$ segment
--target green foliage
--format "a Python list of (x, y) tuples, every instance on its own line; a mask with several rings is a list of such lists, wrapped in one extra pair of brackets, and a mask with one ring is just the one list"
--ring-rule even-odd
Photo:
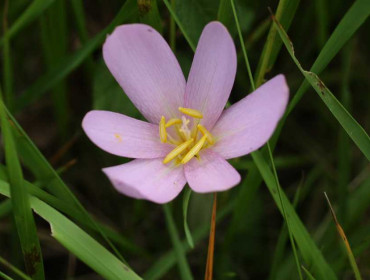
[[(242, 175), (242, 182), (232, 190), (218, 194), (214, 279), (297, 279), (297, 267), (305, 279), (346, 279), (355, 275), (367, 279), (367, 252), (370, 247), (369, 232), (370, 183), (369, 168), (370, 151), (369, 124), (369, 68), (367, 62), (369, 45), (368, 22), (370, 4), (368, 0), (342, 1), (340, 6), (329, 0), (318, 1), (280, 0), (272, 4), (268, 1), (218, 0), (151, 0), (103, 1), (5, 0), (0, 5), (2, 30), (0, 37), (2, 80), (5, 104), (0, 106), (2, 139), (0, 173), (0, 236), (0, 277), (6, 279), (72, 279), (101, 277), (111, 279), (195, 279), (203, 278), (206, 261), (211, 205), (209, 196), (192, 192), (188, 187), (181, 197), (163, 208), (119, 195), (100, 171), (104, 167), (121, 163), (126, 160), (100, 152), (81, 132), (81, 119), (91, 109), (115, 111), (139, 119), (143, 119), (105, 66), (101, 53), (101, 47), (107, 35), (119, 24), (142, 22), (158, 30), (170, 44), (186, 77), (203, 27), (211, 21), (218, 20), (226, 26), (235, 42), (238, 55), (238, 71), (229, 104), (236, 102), (274, 75), (284, 72), (291, 92), (291, 101), (269, 144), (249, 156), (229, 161)], [(340, 224), (352, 249), (350, 256), (343, 247), (323, 196), (324, 190), (330, 196)], [(304, 95), (312, 89), (318, 94)], [(30, 252), (32, 266), (35, 270), (29, 270)], [(268, 190), (259, 187), (266, 185)]]

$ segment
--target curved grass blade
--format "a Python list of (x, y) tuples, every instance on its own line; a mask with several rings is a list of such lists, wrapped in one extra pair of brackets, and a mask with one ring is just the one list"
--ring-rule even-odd
[(194, 248), (194, 244), (192, 236), (188, 225), (187, 220), (188, 206), (190, 198), (192, 191), (190, 188), (186, 188), (184, 193), (183, 202), (183, 210), (184, 228), (186, 238), (190, 247), (190, 248)]
[[(322, 254), (313, 240), (288, 199), (282, 189), (280, 189), (281, 198), (285, 207), (286, 213), (290, 220), (291, 229), (304, 261), (311, 267), (319, 277), (317, 279), (328, 280), (333, 280), (337, 278), (331, 267), (328, 264)], [(260, 151), (255, 151), (252, 156), (275, 202), (281, 213), (283, 213), (282, 206), (278, 192), (275, 190), (279, 187), (276, 183), (274, 175), (262, 155)]]
[(31, 209), (29, 199), (29, 195), (26, 188), (23, 183), (23, 176), (21, 166), (19, 161), (16, 147), (10, 127), (7, 119), (4, 105), (1, 98), (1, 89), (0, 92), (0, 106), (1, 124), (5, 153), (5, 159), (7, 166), (7, 172), (9, 177), (12, 207), (16, 227), (18, 234), (27, 273), (29, 275), (34, 279), (45, 279), (41, 250), (39, 240), (37, 234), (37, 230)]
[(327, 201), (329, 207), (338, 232), (345, 246), (348, 258), (356, 279), (357, 280), (362, 280), (361, 274), (360, 273), (354, 256), (352, 252), (352, 250), (345, 233), (338, 220), (336, 216), (335, 212), (327, 195), (325, 191), (324, 194)]
[[(30, 23), (43, 13), (55, 0), (34, 0), (28, 7), (17, 19), (12, 25), (8, 32), (8, 38), (9, 40)], [(4, 43), (4, 38), (0, 38), (0, 45), (1, 47)]]
[(302, 265), (303, 266), (301, 266), (303, 271), (306, 273), (307, 277), (307, 279), (312, 280), (316, 280), (310, 272)]
[(46, 92), (56, 85), (70, 73), (84, 62), (91, 54), (94, 51), (102, 44), (105, 39), (107, 34), (113, 30), (115, 26), (132, 18), (137, 16), (137, 5), (135, 0), (127, 0), (111, 23), (102, 31), (98, 33), (95, 37), (89, 40), (84, 46), (74, 53), (62, 59), (60, 63), (41, 77), (33, 84), (17, 99), (16, 110), (20, 110), (39, 98)]
[(25, 274), (20, 270), (16, 267), (14, 266), (2, 257), (0, 255), (0, 263), (2, 264), (10, 270), (15, 274), (22, 279), (27, 280), (31, 280), (31, 278)]
[[(282, 41), (276, 36), (277, 31), (273, 24), (272, 24), (269, 31), (266, 42), (264, 46), (258, 66), (256, 71), (255, 80), (257, 87), (261, 85), (264, 81), (264, 77), (267, 72), (271, 69), (278, 55), (282, 45)], [(286, 30), (288, 30), (294, 17), (296, 11), (299, 4), (300, 0), (280, 0), (276, 12), (276, 16), (279, 20)]]
[(292, 44), (284, 30), (275, 17), (273, 15), (273, 20), (275, 25), (278, 30), (279, 34), (285, 45), (291, 57), (295, 63), (306, 79), (312, 86), (328, 108), (341, 125), (357, 146), (362, 152), (369, 161), (370, 159), (370, 139), (365, 130), (361, 126), (348, 112), (337, 99), (324, 84), (315, 73), (304, 70), (301, 65), (297, 58), (295, 57), (293, 45)]
[[(30, 204), (36, 213), (44, 219), (50, 224), (52, 236), (65, 247), (104, 278), (110, 280), (137, 280), (141, 279), (138, 275), (101, 245), (89, 235), (63, 215), (49, 205), (35, 197), (30, 196)], [(0, 193), (9, 197), (10, 193), (8, 184), (2, 182), (0, 185)]]
[(181, 277), (181, 279), (185, 280), (189, 280), (193, 279), (189, 265), (186, 258), (186, 254), (181, 243), (179, 236), (169, 205), (163, 205), (163, 207), (166, 219), (166, 222), (168, 230), (174, 249), (179, 268)]

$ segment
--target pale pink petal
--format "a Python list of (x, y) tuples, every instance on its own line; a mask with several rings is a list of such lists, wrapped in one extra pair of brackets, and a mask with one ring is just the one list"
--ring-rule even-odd
[(137, 159), (125, 164), (112, 167), (104, 168), (103, 171), (108, 177), (115, 188), (120, 192), (130, 197), (149, 200), (158, 203), (166, 203), (174, 199), (181, 191), (186, 183), (183, 168), (182, 166), (164, 165), (162, 162), (163, 159)]
[(206, 149), (200, 152), (200, 159), (194, 158), (185, 165), (184, 169), (186, 178), (191, 189), (193, 189), (195, 192), (202, 193), (224, 191), (229, 189), (233, 187), (239, 183), (241, 178), (238, 172), (224, 159), (219, 155), (210, 149)]
[(226, 28), (220, 22), (211, 22), (204, 28), (199, 41), (189, 75), (186, 87), (185, 100), (185, 107), (200, 110), (203, 114), (203, 118), (201, 122), (207, 129), (211, 129), (221, 114), (230, 94), (235, 78), (237, 63), (235, 46), (231, 37)]
[(88, 112), (83, 119), (82, 126), (85, 132), (92, 142), (105, 151), (120, 156), (134, 158), (153, 158), (164, 157), (173, 147), (167, 144), (164, 144), (160, 142), (158, 125), (153, 124), (138, 120), (132, 118), (121, 114), (107, 111), (99, 111), (97, 110)]
[(284, 112), (289, 98), (289, 90), (284, 75), (278, 75), (264, 84), (255, 91), (247, 96), (224, 111), (211, 133), (216, 137), (216, 145), (211, 148), (223, 157), (227, 159), (242, 156), (251, 152), (259, 148), (265, 144), (271, 136)]
[(162, 115), (168, 118), (178, 115), (178, 107), (183, 106), (183, 102), (185, 89), (185, 79), (177, 60), (166, 42), (160, 34), (150, 26), (142, 24), (128, 24), (117, 27), (111, 35), (107, 38), (103, 47), (103, 56), (106, 64), (110, 71), (131, 100), (148, 121), (158, 124)]

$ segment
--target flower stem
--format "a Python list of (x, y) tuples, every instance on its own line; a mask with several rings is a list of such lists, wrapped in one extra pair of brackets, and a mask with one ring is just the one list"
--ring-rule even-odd
[(216, 220), (217, 200), (217, 193), (214, 193), (214, 197), (213, 204), (211, 222), (209, 240), (206, 269), (205, 276), (205, 280), (212, 280), (213, 270), (214, 250), (215, 235), (216, 225)]

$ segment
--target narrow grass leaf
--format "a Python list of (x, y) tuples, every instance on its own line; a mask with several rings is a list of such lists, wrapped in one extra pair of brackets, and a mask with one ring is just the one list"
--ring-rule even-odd
[(76, 52), (63, 58), (59, 64), (50, 70), (33, 83), (17, 100), (16, 106), (16, 110), (21, 110), (28, 105), (36, 100), (58, 83), (79, 66), (91, 55), (91, 53), (101, 46), (105, 39), (107, 34), (111, 32), (118, 24), (129, 21), (129, 20), (137, 17), (137, 4), (135, 0), (128, 0), (122, 7), (111, 23), (103, 30), (96, 35), (85, 44)]
[[(316, 73), (318, 76), (326, 67), (358, 29), (366, 20), (370, 14), (370, 1), (366, 0), (356, 0), (338, 24), (318, 56), (311, 68), (310, 71)], [(301, 85), (288, 106), (286, 115), (290, 113), (302, 97), (309, 87), (309, 83), (305, 80)]]
[(347, 255), (351, 266), (354, 273), (355, 277), (356, 280), (362, 280), (362, 278), (359, 270), (354, 256), (352, 252), (352, 250), (345, 233), (339, 222), (337, 218), (334, 210), (328, 197), (326, 193), (324, 192), (325, 197), (327, 201), (329, 207), (338, 232), (345, 246)]
[[(31, 2), (31, 3), (27, 8), (17, 19), (12, 25), (8, 32), (8, 35), (9, 39), (10, 39), (20, 31), (44, 12), (55, 0), (35, 0)], [(5, 43), (4, 42), (4, 38), (0, 38), (0, 46)]]
[(187, 222), (188, 207), (190, 198), (192, 191), (190, 188), (186, 188), (184, 193), (183, 200), (183, 210), (184, 228), (186, 238), (190, 247), (193, 248), (194, 248), (194, 244), (192, 236)]
[(14, 105), (13, 79), (11, 59), (11, 53), (9, 36), (8, 27), (8, 16), (9, 0), (5, 0), (4, 3), (3, 20), (2, 25), (3, 23), (3, 38), (4, 42), (3, 49), (3, 74), (4, 92), (4, 96), (5, 102), (10, 110), (12, 110)]
[[(311, 267), (319, 277), (318, 279), (327, 280), (337, 279), (334, 272), (328, 264), (302, 222), (288, 199), (282, 189), (280, 189), (281, 198), (284, 204), (287, 216), (289, 217), (292, 232), (304, 261)], [(260, 152), (258, 151), (251, 154), (277, 206), (282, 214), (283, 212), (279, 196), (276, 190), (278, 187), (275, 180), (274, 175)]]
[[(303, 280), (302, 275), (300, 267), (301, 266), (299, 260), (296, 249), (291, 229), (290, 221), (289, 220), (286, 212), (286, 208), (281, 196), (281, 191), (280, 193), (281, 188), (278, 177), (271, 150), (269, 143), (267, 143), (267, 147), (269, 152), (269, 157), (270, 161), (273, 171), (278, 194), (282, 210), (282, 212), (288, 231), (290, 241), (295, 259), (295, 262), (297, 267), (297, 271), (300, 279)], [(265, 167), (268, 168), (268, 166)]]
[(312, 86), (328, 108), (344, 129), (368, 160), (370, 160), (370, 139), (365, 130), (361, 126), (348, 112), (324, 84), (315, 73), (304, 70), (296, 57), (295, 57), (293, 45), (292, 44), (284, 30), (275, 17), (273, 17), (274, 23), (278, 30), (279, 34), (285, 45), (290, 55), (295, 63), (306, 79)]
[(5, 152), (5, 159), (7, 166), (7, 171), (11, 188), (10, 189), (12, 196), (11, 200), (12, 204), (12, 209), (19, 238), (27, 273), (34, 279), (41, 280), (45, 278), (41, 250), (39, 240), (37, 234), (37, 230), (31, 209), (27, 190), (23, 183), (23, 176), (20, 163), (18, 157), (17, 150), (7, 118), (4, 105), (0, 97), (0, 109), (2, 133)]
[(21, 279), (27, 280), (31, 280), (32, 279), (16, 267), (7, 261), (7, 260), (0, 256), (0, 263), (11, 271)]
[(139, 17), (140, 22), (147, 24), (151, 26), (156, 29), (159, 33), (163, 33), (162, 20), (158, 9), (157, 0), (153, 0), (149, 1), (145, 0), (138, 0), (137, 3), (138, 3)]
[(310, 272), (302, 265), (303, 266), (301, 266), (303, 271), (306, 273), (307, 279), (312, 280), (316, 280)]
[[(142, 277), (146, 280), (152, 280), (163, 279), (164, 275), (175, 265), (177, 261), (175, 249), (171, 249), (156, 261), (148, 270)], [(204, 224), (193, 231), (193, 237), (196, 244), (201, 240), (207, 237), (209, 233), (209, 224)], [(227, 215), (230, 214), (235, 204), (235, 200), (231, 200), (229, 203), (219, 210), (218, 209), (218, 214), (216, 219), (216, 223), (226, 218)], [(186, 239), (180, 242), (181, 247), (182, 245), (182, 250), (186, 253), (190, 251), (189, 245)]]
[(9, 118), (9, 122), (12, 126), (13, 132), (16, 137), (17, 145), (23, 160), (27, 166), (31, 169), (40, 183), (41, 186), (46, 186), (51, 193), (62, 199), (67, 203), (73, 204), (83, 213), (85, 217), (97, 230), (119, 258), (124, 262), (124, 259), (118, 250), (111, 242), (100, 227), (94, 220), (72, 192), (65, 184), (57, 173), (31, 140), (8, 110), (5, 108)]
[[(163, 0), (163, 1), (165, 4), (170, 13), (172, 18), (173, 18), (184, 36), (192, 50), (195, 51), (196, 46), (195, 45), (195, 40), (194, 40), (190, 37), (188, 33), (185, 29), (183, 24), (178, 17), (171, 5), (167, 0)], [(177, 0), (176, 2), (178, 2)]]
[[(36, 213), (44, 219), (50, 224), (52, 236), (72, 253), (103, 277), (109, 280), (137, 280), (141, 279), (138, 275), (107, 250), (95, 240), (70, 220), (56, 210), (40, 200), (36, 197), (30, 196), (30, 204)], [(2, 183), (0, 186), (0, 193), (6, 196), (10, 195), (8, 185)]]
[[(277, 37), (277, 31), (273, 24), (271, 25), (261, 56), (257, 69), (255, 77), (255, 81), (258, 88), (264, 81), (265, 74), (270, 71), (274, 64), (278, 55), (282, 45), (282, 41)], [(288, 30), (294, 17), (296, 11), (299, 4), (300, 0), (280, 0), (276, 12), (276, 16), (286, 30)]]
[(186, 258), (186, 254), (181, 242), (171, 211), (169, 205), (163, 205), (163, 207), (166, 219), (167, 228), (174, 248), (178, 265), (179, 267), (181, 278), (183, 280), (189, 280), (193, 279), (189, 265)]

